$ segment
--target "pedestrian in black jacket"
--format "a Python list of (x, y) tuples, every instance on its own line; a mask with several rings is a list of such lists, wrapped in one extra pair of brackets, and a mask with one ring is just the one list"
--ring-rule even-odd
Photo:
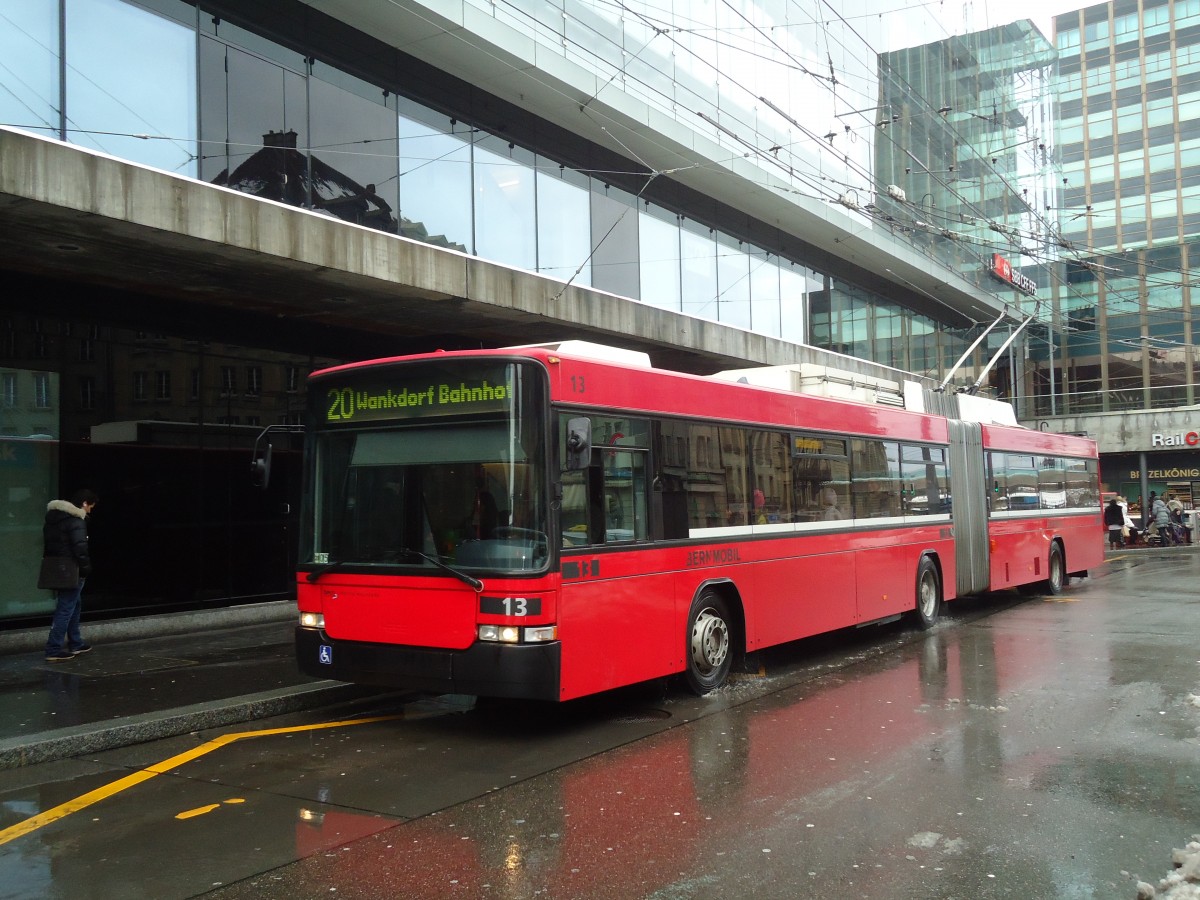
[(91, 573), (91, 563), (88, 546), (86, 518), (99, 500), (93, 491), (85, 489), (77, 492), (70, 502), (63, 500), (53, 500), (48, 505), (43, 530), (44, 556), (63, 556), (73, 558), (79, 567), (79, 583), (73, 588), (56, 591), (56, 606), (45, 650), (46, 659), (51, 662), (67, 660), (92, 648), (83, 639), (80, 629), (81, 593), (86, 579)]
[(1104, 510), (1104, 522), (1107, 527), (1109, 544), (1112, 549), (1124, 546), (1122, 531), (1124, 524), (1124, 512), (1119, 505), (1116, 498), (1111, 498)]

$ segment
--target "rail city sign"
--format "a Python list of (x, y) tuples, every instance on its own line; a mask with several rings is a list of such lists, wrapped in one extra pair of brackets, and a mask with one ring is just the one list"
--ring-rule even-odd
[(1151, 441), (1152, 447), (1194, 447), (1200, 444), (1200, 435), (1195, 430), (1190, 432), (1173, 434), (1151, 433)]

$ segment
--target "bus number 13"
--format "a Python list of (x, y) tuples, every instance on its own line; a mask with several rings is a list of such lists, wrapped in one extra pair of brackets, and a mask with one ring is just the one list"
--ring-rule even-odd
[(480, 613), (515, 617), (537, 616), (541, 614), (542, 603), (541, 598), (535, 597), (483, 597), (480, 601)]

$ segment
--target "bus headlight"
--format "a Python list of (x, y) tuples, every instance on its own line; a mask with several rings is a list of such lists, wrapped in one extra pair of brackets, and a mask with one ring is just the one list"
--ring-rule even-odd
[(301, 627), (324, 629), (325, 625), (323, 614), (319, 613), (305, 612), (301, 612), (299, 618)]
[(527, 643), (548, 642), (557, 640), (557, 626), (520, 627), (509, 625), (480, 625), (477, 632), (479, 641), (510, 643)]
[(520, 642), (520, 629), (516, 626), (490, 625), (480, 625), (478, 631), (479, 640), (492, 642), (515, 643)]

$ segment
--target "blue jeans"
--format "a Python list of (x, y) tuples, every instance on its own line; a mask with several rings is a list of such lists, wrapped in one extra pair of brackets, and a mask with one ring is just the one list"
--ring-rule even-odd
[(61, 652), (64, 648), (64, 638), (71, 649), (78, 648), (84, 644), (80, 629), (81, 593), (86, 579), (81, 579), (78, 586), (72, 589), (56, 591), (56, 606), (46, 647), (46, 654)]

